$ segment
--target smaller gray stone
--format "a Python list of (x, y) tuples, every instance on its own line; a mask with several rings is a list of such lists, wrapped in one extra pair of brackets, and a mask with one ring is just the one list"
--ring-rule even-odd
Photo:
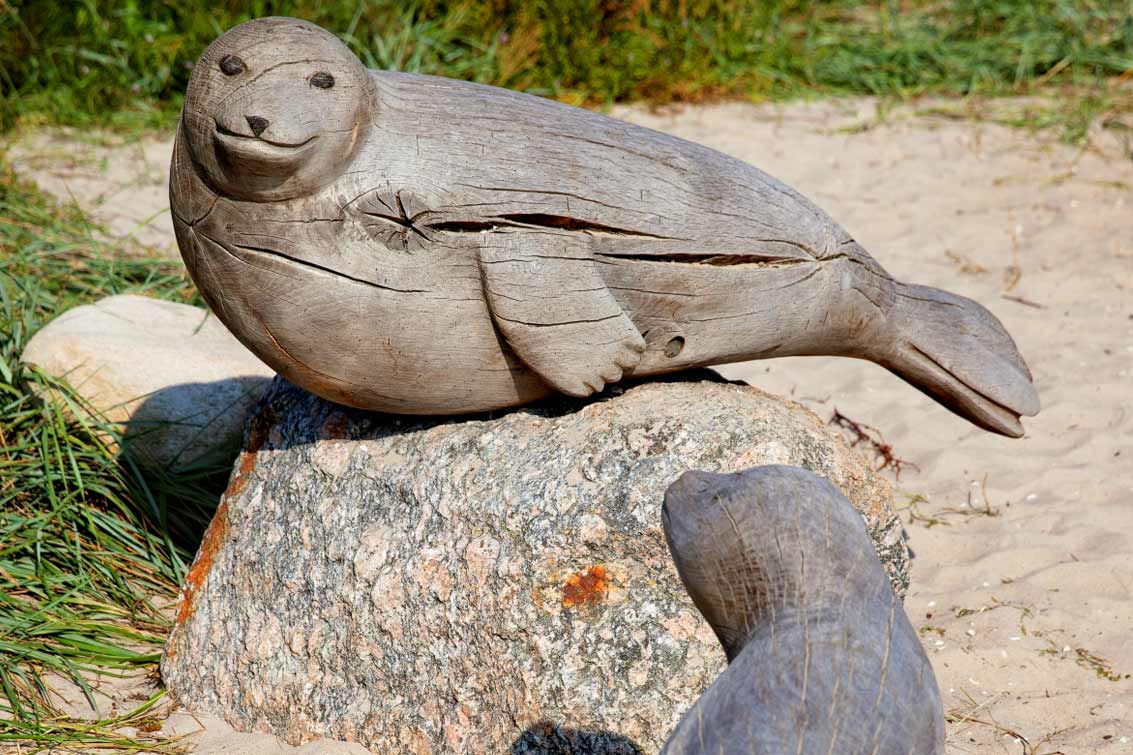
[(248, 411), (270, 383), (275, 373), (242, 345), (208, 311), (201, 308), (134, 295), (120, 295), (66, 311), (33, 336), (20, 359), (54, 377), (65, 379), (97, 414), (124, 427), (126, 451), (143, 466), (175, 470), (236, 456)]

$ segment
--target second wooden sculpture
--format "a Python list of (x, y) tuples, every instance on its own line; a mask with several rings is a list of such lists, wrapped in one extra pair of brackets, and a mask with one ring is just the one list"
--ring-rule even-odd
[(367, 70), (335, 36), (308, 22), (264, 17), (227, 31), (203, 53), (193, 72), (180, 121), (171, 176), (171, 199), (178, 241), (188, 268), (210, 306), (240, 340), (285, 377), (316, 394), (345, 404), (395, 413), (440, 414), (474, 412), (519, 405), (558, 391), (584, 397), (627, 375), (647, 376), (705, 365), (790, 355), (836, 355), (872, 359), (982, 428), (1017, 437), (1023, 432), (1019, 418), (1040, 408), (1029, 370), (1000, 322), (978, 303), (943, 291), (894, 281), (840, 226), (804, 197), (758, 169), (707, 148), (580, 109), (502, 89), (426, 76)]
[(939, 755), (944, 752), (945, 724), (938, 684), (917, 633), (891, 587), (859, 513), (832, 483), (807, 470), (788, 466), (764, 466), (733, 474), (688, 471), (667, 489), (662, 514), (665, 536), (682, 582), (723, 646), (729, 665), (681, 719), (661, 755), (749, 755), (753, 753), (793, 753), (797, 755)]

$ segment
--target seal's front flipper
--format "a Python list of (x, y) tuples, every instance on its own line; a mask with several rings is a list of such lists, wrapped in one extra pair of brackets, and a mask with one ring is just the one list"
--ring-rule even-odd
[(479, 254), (484, 291), (497, 328), (520, 359), (556, 390), (574, 396), (587, 396), (622, 378), (623, 372), (637, 366), (645, 349), (644, 339), (607, 288), (583, 239), (569, 233), (525, 232), (498, 232), (484, 234)]

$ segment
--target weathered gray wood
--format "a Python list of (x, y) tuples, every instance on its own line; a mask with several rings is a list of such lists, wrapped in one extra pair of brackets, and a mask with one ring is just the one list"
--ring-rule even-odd
[(663, 751), (667, 755), (777, 753), (870, 755), (943, 753), (944, 723), (940, 696), (932, 668), (870, 544), (861, 516), (833, 485), (813, 473), (797, 467), (766, 466), (735, 474), (687, 472), (667, 490), (662, 515), (667, 540), (685, 589), (718, 636), (730, 665), (681, 719)]
[(587, 396), (622, 378), (623, 372), (637, 366), (646, 343), (606, 285), (589, 250), (589, 240), (567, 232), (516, 232), (496, 232), (480, 244), (480, 262), (485, 294), (496, 325), (516, 354), (553, 388), (573, 396)]
[(331, 34), (304, 21), (258, 19), (227, 32), (205, 51), (193, 72), (181, 121), (170, 186), (175, 225), (184, 259), (209, 304), (242, 341), (283, 375), (317, 394), (354, 406), (403, 413), (462, 413), (519, 405), (558, 390), (582, 395), (628, 374), (647, 376), (696, 366), (783, 355), (845, 355), (877, 361), (979, 426), (1008, 435), (1022, 435), (1019, 415), (1033, 415), (1040, 406), (1024, 361), (996, 318), (974, 301), (894, 280), (839, 226), (804, 197), (758, 169), (704, 147), (580, 109), (511, 91), (440, 78), (366, 70)]

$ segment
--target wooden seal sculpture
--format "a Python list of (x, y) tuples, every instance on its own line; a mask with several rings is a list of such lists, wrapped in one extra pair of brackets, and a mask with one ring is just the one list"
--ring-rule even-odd
[(682, 582), (722, 643), (730, 665), (680, 720), (663, 751), (664, 755), (708, 755), (760, 753), (875, 755), (944, 753), (944, 721), (940, 696), (932, 668), (882, 568), (859, 514), (830, 482), (797, 467), (767, 466), (736, 474), (686, 473), (667, 490), (662, 513), (665, 533)]
[(979, 426), (1015, 437), (1023, 434), (1019, 418), (1040, 408), (1028, 369), (999, 321), (977, 303), (942, 291), (895, 282), (847, 233), (811, 202), (758, 169), (696, 144), (530, 95), (442, 78), (367, 70), (335, 36), (305, 21), (266, 17), (233, 28), (208, 47), (193, 70), (179, 126), (171, 175), (171, 200), (178, 242), (189, 270), (211, 308), (242, 342), (289, 380), (323, 397), (353, 406), (399, 413), (464, 413), (520, 405), (556, 390), (583, 397), (627, 375), (648, 376), (697, 366), (787, 355), (842, 355), (875, 360)]

